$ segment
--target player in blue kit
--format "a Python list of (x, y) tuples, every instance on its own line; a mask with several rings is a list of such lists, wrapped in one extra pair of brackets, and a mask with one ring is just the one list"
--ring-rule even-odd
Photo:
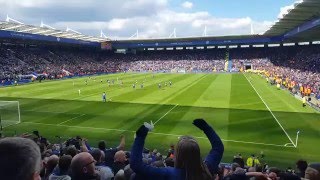
[(102, 101), (105, 102), (106, 102), (106, 94), (107, 93), (103, 92), (102, 97)]

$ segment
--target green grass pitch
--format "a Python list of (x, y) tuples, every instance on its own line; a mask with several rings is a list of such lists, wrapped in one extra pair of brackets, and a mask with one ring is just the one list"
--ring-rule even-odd
[[(170, 144), (175, 144), (179, 135), (191, 135), (197, 137), (203, 154), (207, 154), (210, 148), (209, 141), (204, 137), (206, 136), (191, 124), (195, 118), (204, 118), (213, 126), (223, 140), (225, 147), (223, 162), (230, 162), (236, 153), (241, 153), (246, 157), (253, 153), (259, 155), (262, 151), (265, 155), (265, 161), (274, 166), (283, 167), (294, 166), (295, 161), (301, 158), (311, 161), (320, 161), (320, 140), (320, 114), (308, 106), (303, 108), (301, 102), (293, 97), (288, 92), (269, 85), (259, 75), (245, 74), (156, 74), (154, 78), (152, 74), (129, 73), (125, 74), (118, 74), (95, 76), (95, 80), (90, 79), (86, 86), (85, 81), (89, 77), (30, 84), (4, 88), (0, 88), (0, 101), (20, 101), (21, 123), (16, 125), (9, 126), (4, 129), (5, 134), (10, 135), (39, 130), (41, 134), (55, 141), (55, 136), (59, 135), (65, 139), (73, 136), (80, 135), (88, 139), (92, 146), (96, 146), (98, 141), (103, 139), (107, 141), (109, 147), (118, 145), (120, 134), (126, 135), (126, 149), (130, 150), (135, 130), (145, 122), (156, 122), (154, 131), (147, 136), (146, 148), (156, 148), (161, 152), (165, 153)], [(107, 92), (107, 97), (110, 101), (102, 103), (102, 92)], [(300, 136), (296, 149), (295, 147), (296, 133), (300, 129)], [(115, 84), (110, 84), (110, 88), (106, 82), (108, 80), (115, 80)], [(173, 83), (172, 87), (163, 84), (170, 81)], [(134, 82), (138, 82), (135, 89), (131, 88)], [(118, 84), (117, 79), (123, 81), (123, 86)], [(162, 83), (162, 89), (158, 89), (158, 83)], [(144, 89), (139, 87), (144, 81)], [(77, 93), (80, 88), (81, 94)]]

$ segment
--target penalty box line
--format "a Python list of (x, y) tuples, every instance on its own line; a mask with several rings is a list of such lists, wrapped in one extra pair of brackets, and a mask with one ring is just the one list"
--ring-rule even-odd
[(155, 125), (162, 119), (167, 115), (174, 109), (179, 105), (177, 104), (168, 111), (161, 117), (155, 122), (154, 121), (154, 125)]
[[(51, 124), (32, 122), (22, 122), (22, 124), (42, 125), (46, 126), (59, 127), (74, 128), (78, 129), (93, 130), (111, 131), (122, 132), (126, 132), (135, 133), (136, 131), (121, 129), (103, 128), (90, 127), (76, 126), (72, 126), (60, 124)], [(294, 146), (283, 145), (267, 143), (252, 142), (235, 140), (221, 139), (221, 140), (225, 142), (229, 142), (245, 144), (261, 145), (266, 146), (284, 147), (287, 148), (293, 148)], [(178, 138), (185, 135), (174, 134), (164, 133), (159, 133), (150, 131), (149, 134), (165, 136), (178, 137)], [(199, 136), (194, 138), (201, 139), (206, 139), (207, 141), (207, 137), (201, 137)]]
[[(251, 82), (247, 77), (244, 72), (243, 75), (244, 75), (246, 79), (254, 90), (255, 92), (264, 104), (270, 113), (276, 121), (280, 127), (286, 135), (290, 141), (292, 145), (296, 148), (297, 148), (297, 146), (293, 141), (287, 132), (276, 117), (273, 113), (269, 107), (258, 92)], [(283, 146), (288, 147), (289, 147), (288, 144), (288, 143)]]

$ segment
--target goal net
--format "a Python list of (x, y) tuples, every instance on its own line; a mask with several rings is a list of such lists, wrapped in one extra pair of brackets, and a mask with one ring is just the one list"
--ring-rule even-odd
[(20, 112), (19, 101), (0, 101), (0, 122), (2, 127), (6, 127), (12, 125), (17, 124), (21, 122), (20, 117)]

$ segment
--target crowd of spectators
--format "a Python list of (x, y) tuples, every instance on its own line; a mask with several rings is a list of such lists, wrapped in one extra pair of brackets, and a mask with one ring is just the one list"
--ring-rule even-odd
[[(314, 94), (317, 99), (320, 99), (320, 52), (319, 45), (313, 45), (311, 46), (275, 47), (271, 48), (249, 49), (241, 49), (229, 52), (233, 60), (233, 68), (237, 70), (246, 69), (245, 66), (247, 65), (251, 66), (252, 69), (257, 70), (265, 71), (264, 75), (271, 79), (277, 80), (278, 79), (285, 84), (287, 88), (294, 93), (298, 93), (301, 88), (306, 89), (310, 88), (312, 93)], [(292, 83), (292, 87), (288, 86)], [(303, 96), (303, 92), (300, 94)]]
[(118, 180), (146, 180), (150, 179), (205, 180), (213, 179), (218, 180), (245, 180), (249, 179), (266, 180), (293, 180), (300, 180), (305, 178), (309, 180), (319, 180), (320, 163), (313, 163), (309, 164), (303, 160), (297, 160), (295, 168), (281, 169), (274, 167), (269, 167), (265, 161), (263, 153), (258, 157), (253, 154), (246, 159), (243, 158), (241, 154), (237, 154), (230, 163), (221, 163), (224, 150), (224, 146), (220, 138), (213, 128), (202, 119), (195, 119), (192, 124), (206, 135), (211, 144), (211, 149), (208, 155), (204, 158), (201, 157), (200, 150), (197, 140), (190, 136), (184, 136), (180, 137), (176, 145), (171, 145), (167, 153), (162, 154), (155, 149), (152, 151), (144, 147), (144, 143), (149, 131), (154, 128), (148, 124), (142, 125), (136, 132), (134, 142), (130, 150), (125, 149), (125, 137), (121, 136), (119, 146), (114, 148), (107, 148), (105, 141), (101, 141), (95, 146), (85, 139), (79, 136), (63, 141), (59, 138), (57, 142), (51, 143), (36, 130), (31, 134), (23, 134), (19, 137), (4, 137), (0, 138), (0, 178), (14, 180), (93, 180), (109, 180), (113, 179)]
[(158, 72), (219, 72), (225, 70), (226, 60), (226, 53), (233, 61), (233, 69), (239, 70), (243, 64), (252, 63), (254, 69), (264, 69), (270, 71), (271, 74), (285, 75), (293, 80), (303, 84), (308, 84), (316, 89), (319, 88), (320, 58), (319, 45), (312, 45), (308, 46), (279, 47), (267, 48), (239, 48), (227, 50), (223, 49), (193, 50), (165, 50), (136, 52), (136, 54), (121, 54), (94, 50), (70, 48), (65, 49), (57, 48), (40, 48), (9, 46), (0, 46), (0, 79), (14, 79), (20, 75), (43, 74), (50, 78), (59, 78), (69, 75), (80, 75), (100, 73), (111, 73), (125, 71), (145, 72), (149, 71)]
[(24, 77), (29, 78), (34, 75), (51, 79), (61, 78), (65, 76), (86, 75), (100, 73), (111, 73), (128, 71), (137, 72), (219, 72), (226, 71), (227, 53), (232, 61), (232, 69), (227, 69), (230, 71), (238, 71), (245, 69), (245, 65), (249, 65), (256, 70), (266, 70), (271, 77), (280, 77), (294, 82), (297, 87), (310, 87), (313, 93), (320, 99), (320, 56), (319, 45), (310, 45), (308, 46), (299, 46), (260, 48), (250, 48), (222, 49), (192, 50), (165, 50), (136, 52), (136, 54), (121, 54), (87, 49), (67, 48), (30, 47), (4, 46), (0, 46), (0, 79), (3, 83), (7, 80), (15, 81)]
[(203, 51), (199, 53), (199, 51), (172, 51), (146, 52), (134, 54), (121, 54), (83, 49), (78, 49), (40, 48), (8, 46), (0, 46), (0, 80), (12, 80), (16, 79), (22, 75), (42, 74), (51, 79), (62, 78), (60, 77), (71, 75), (83, 75), (101, 73), (113, 73), (123, 71), (131, 71), (144, 72), (148, 71), (165, 72), (176, 72), (180, 70), (191, 72), (201, 72), (224, 71), (224, 60), (225, 52), (222, 50), (212, 52), (210, 51)]

